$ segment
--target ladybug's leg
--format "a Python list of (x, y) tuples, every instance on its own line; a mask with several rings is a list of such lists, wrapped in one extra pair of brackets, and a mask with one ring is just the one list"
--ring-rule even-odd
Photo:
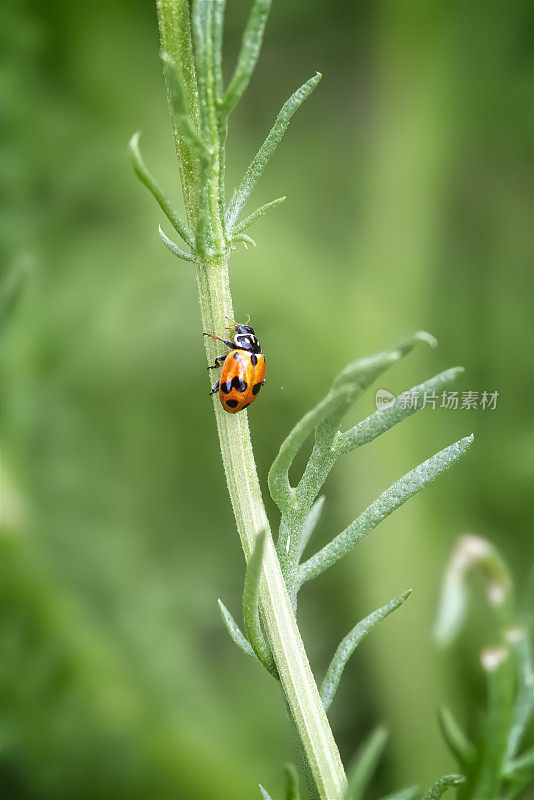
[(236, 347), (235, 343), (228, 340), (225, 340), (220, 337), (213, 334), (208, 333), (204, 332), (203, 335), (222, 342), (227, 345), (230, 349), (235, 349)]
[(211, 395), (215, 393), (219, 390), (219, 386), (220, 382), (218, 380), (212, 387), (210, 394)]
[(226, 355), (220, 355), (222, 356), (217, 356), (215, 359), (214, 364), (207, 367), (208, 370), (218, 368), (222, 362), (223, 363), (226, 359)]

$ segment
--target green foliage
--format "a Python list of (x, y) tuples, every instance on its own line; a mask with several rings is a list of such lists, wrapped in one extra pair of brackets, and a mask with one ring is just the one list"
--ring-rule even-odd
[(447, 789), (461, 784), (464, 780), (463, 776), (452, 774), (443, 777), (436, 781), (423, 796), (422, 800), (439, 800), (447, 790)]
[(356, 624), (340, 643), (330, 664), (320, 690), (321, 697), (326, 710), (329, 708), (338, 686), (344, 669), (349, 659), (362, 640), (383, 620), (401, 605), (411, 595), (411, 589), (395, 598), (379, 609), (373, 612)]
[(218, 601), (223, 620), (232, 639), (242, 651), (263, 665), (274, 677), (278, 679), (278, 675), (271, 651), (262, 631), (259, 613), (259, 599), (260, 583), (262, 572), (262, 561), (265, 543), (265, 534), (261, 534), (258, 538), (252, 555), (247, 564), (243, 595), (243, 616), (248, 639), (244, 636), (228, 610), (220, 600)]
[[(130, 140), (129, 145), (130, 156), (135, 173), (139, 179), (149, 190), (175, 229), (186, 243), (193, 247), (193, 236), (185, 224), (174, 210), (169, 200), (159, 185), (152, 176), (148, 170), (141, 155), (139, 147), (140, 132), (136, 132)], [(180, 251), (184, 255), (178, 256), (187, 260), (192, 260), (191, 255)]]
[(454, 717), (448, 708), (442, 707), (438, 713), (438, 720), (442, 734), (450, 750), (461, 765), (466, 765), (472, 763), (476, 757), (476, 751), (472, 743), (456, 721)]
[(411, 497), (442, 474), (465, 454), (473, 441), (473, 436), (468, 436), (441, 451), (421, 464), (403, 477), (384, 492), (352, 523), (326, 546), (300, 566), (298, 586), (318, 575), (349, 552), (353, 546), (371, 531), (382, 521)]
[[(228, 117), (239, 101), (248, 84), (257, 61), (271, 2), (267, 0), (254, 0), (244, 32), (236, 67), (227, 89), (223, 88), (222, 65), (222, 40), (225, 0), (198, 0), (193, 4), (192, 21), (194, 76), (187, 62), (190, 45), (181, 41), (174, 47), (182, 54), (183, 62), (177, 61), (166, 48), (168, 44), (163, 37), (161, 54), (169, 91), (175, 134), (181, 150), (186, 146), (185, 165), (182, 158), (182, 174), (184, 197), (193, 231), (181, 220), (163, 191), (146, 167), (139, 148), (139, 132), (130, 139), (130, 154), (135, 173), (152, 194), (173, 226), (193, 252), (185, 251), (168, 238), (160, 228), (159, 233), (163, 243), (176, 257), (188, 261), (200, 261), (211, 255), (228, 256), (239, 242), (256, 245), (244, 232), (262, 216), (285, 200), (283, 196), (261, 206), (240, 221), (242, 211), (264, 170), (282, 139), (293, 115), (315, 88), (322, 76), (318, 73), (293, 93), (283, 106), (272, 128), (235, 191), (229, 205), (225, 207), (225, 155)], [(174, 21), (185, 37), (186, 23)], [(196, 202), (192, 198), (196, 190), (198, 197)]]
[[(301, 796), (300, 794), (298, 774), (296, 768), (292, 763), (287, 763), (284, 768), (285, 776), (285, 791), (284, 800), (300, 800)], [(267, 791), (260, 785), (259, 787), (261, 792), (262, 800), (273, 800)]]
[(348, 787), (346, 796), (347, 800), (363, 800), (366, 789), (375, 771), (384, 749), (389, 735), (387, 731), (384, 727), (378, 726), (363, 744), (356, 756), (348, 777)]
[[(411, 408), (403, 407), (399, 397), (390, 409), (378, 412), (343, 434), (338, 428), (348, 408), (383, 371), (409, 352), (418, 341), (425, 341), (434, 346), (436, 341), (428, 334), (420, 332), (393, 349), (370, 358), (359, 360), (343, 370), (335, 380), (328, 395), (295, 426), (283, 443), (269, 473), (269, 486), (273, 497), (282, 511), (282, 521), (277, 548), (288, 590), (296, 605), (296, 594), (304, 582), (318, 575), (349, 552), (354, 545), (404, 502), (440, 475), (467, 452), (473, 437), (469, 436), (450, 446), (421, 464), (380, 495), (355, 521), (316, 554), (299, 566), (299, 561), (318, 521), (325, 498), (315, 499), (337, 457), (362, 443), (366, 443), (413, 413)], [(224, 620), (233, 639), (240, 648), (250, 655), (247, 643), (264, 666), (276, 677), (276, 668), (261, 629), (258, 611), (258, 597), (261, 563), (264, 541), (261, 537), (248, 564), (244, 596), (244, 615), (249, 643), (242, 635), (226, 609), (220, 603)], [(356, 624), (340, 643), (324, 678), (320, 692), (324, 707), (328, 710), (334, 697), (347, 662), (361, 641), (381, 621), (400, 606), (410, 594), (410, 590), (397, 597)], [(289, 482), (289, 470), (295, 457), (310, 434), (315, 432), (315, 445), (301, 480), (295, 489)], [(455, 367), (420, 385), (434, 391), (454, 379), (461, 370)]]
[[(250, 80), (258, 59), (268, 15), (270, 10), (271, 0), (255, 0), (252, 7), (244, 32), (241, 48), (235, 70), (229, 85), (225, 93), (218, 101), (222, 110), (228, 115), (238, 103)], [(214, 4), (222, 18), (222, 9), (224, 9), (224, 0), (219, 0)], [(218, 27), (219, 32), (222, 25), (222, 19), (220, 19)], [(215, 51), (220, 53), (220, 46)]]
[(250, 643), (243, 634), (229, 611), (219, 598), (218, 602), (222, 618), (233, 641), (240, 649), (259, 663), (261, 663), (255, 653)]
[(265, 542), (265, 534), (259, 534), (253, 552), (247, 564), (243, 595), (243, 616), (248, 637), (253, 650), (260, 661), (273, 676), (277, 676), (276, 666), (270, 648), (266, 641), (262, 631), (259, 613), (259, 601), (260, 583), (262, 575), (262, 564)]
[[(239, 216), (244, 206), (254, 189), (276, 149), (280, 143), (294, 114), (303, 102), (307, 99), (317, 86), (322, 77), (320, 73), (317, 73), (294, 92), (283, 106), (270, 132), (251, 163), (234, 193), (225, 215), (227, 230), (227, 235), (231, 237), (238, 223)], [(276, 201), (268, 205), (272, 207)]]
[[(318, 575), (350, 551), (356, 542), (368, 533), (398, 507), (456, 462), (469, 448), (473, 437), (467, 437), (442, 451), (414, 469), (386, 491), (340, 534), (307, 561), (299, 565), (303, 550), (310, 535), (307, 531), (303, 541), (304, 524), (315, 500), (338, 457), (359, 446), (367, 443), (412, 414), (413, 410), (397, 398), (392, 408), (377, 412), (349, 430), (341, 433), (340, 425), (349, 408), (373, 382), (390, 366), (411, 351), (415, 344), (422, 341), (435, 346), (435, 340), (428, 334), (420, 332), (390, 350), (373, 357), (359, 360), (345, 368), (334, 381), (328, 395), (299, 421), (284, 441), (269, 473), (269, 487), (273, 498), (282, 512), (282, 516), (277, 548), (289, 593), (296, 608), (297, 592), (304, 582)], [(289, 471), (295, 457), (311, 434), (315, 434), (315, 442), (307, 465), (297, 486), (292, 488), (289, 479)], [(460, 370), (456, 368), (445, 372), (423, 385), (435, 389), (444, 386), (458, 375)]]
[(450, 644), (458, 633), (468, 611), (467, 581), (473, 571), (481, 573), (485, 582), (487, 607), (490, 613), (493, 642), (481, 651), (480, 660), (487, 679), (487, 705), (476, 740), (472, 743), (461, 730), (448, 710), (440, 711), (440, 724), (446, 743), (458, 762), (467, 779), (459, 794), (460, 800), (480, 800), (489, 796), (495, 800), (521, 797), (526, 786), (534, 780), (533, 750), (520, 751), (534, 713), (534, 673), (532, 665), (532, 638), (534, 631), (531, 598), (526, 596), (523, 610), (518, 609), (514, 596), (513, 581), (509, 568), (495, 547), (480, 537), (464, 536), (458, 542), (445, 575), (441, 605), (436, 626), (436, 637), (441, 644)]
[(286, 780), (286, 800), (300, 800), (299, 780), (297, 770), (293, 764), (290, 763), (285, 765), (284, 769)]
[[(2, 501), (7, 516), (8, 477), (28, 520), (1, 539), (21, 556), (39, 550), (49, 569), (45, 580), (22, 557), (19, 571), (3, 559), (12, 580), (10, 604), (2, 597), (3, 748), (4, 794), (31, 797), (185, 797), (189, 798), (252, 797), (259, 778), (287, 757), (291, 744), (273, 699), (278, 687), (250, 668), (224, 640), (212, 603), (239, 588), (242, 575), (216, 457), (206, 458), (213, 445), (213, 426), (208, 420), (195, 305), (189, 299), (193, 273), (179, 269), (155, 235), (158, 221), (176, 242), (182, 242), (159, 208), (136, 186), (123, 151), (124, 133), (143, 127), (143, 155), (174, 200), (177, 172), (167, 137), (152, 3), (1, 3), (4, 45), (2, 243), (8, 265), (27, 251), (35, 265), (2, 343)], [(340, 531), (365, 494), (381, 491), (384, 474), (401, 475), (431, 445), (453, 441), (455, 431), (476, 431), (477, 448), (444, 482), (390, 519), (390, 532), (355, 552), (349, 568), (327, 570), (316, 588), (321, 624), (308, 628), (311, 652), (323, 652), (328, 631), (381, 603), (376, 574), (389, 598), (401, 590), (404, 565), (418, 594), (358, 662), (366, 690), (363, 708), (332, 707), (347, 753), (365, 736), (364, 719), (386, 713), (397, 742), (380, 768), (373, 800), (390, 787), (443, 775), (443, 745), (428, 733), (429, 710), (445, 699), (474, 742), (481, 689), (468, 654), (481, 630), (475, 617), (441, 670), (434, 671), (426, 626), (411, 614), (433, 584), (451, 533), (465, 525), (491, 534), (514, 568), (516, 586), (523, 585), (531, 558), (530, 420), (531, 368), (517, 343), (528, 340), (531, 318), (526, 288), (529, 214), (524, 168), (531, 146), (530, 105), (532, 61), (524, 48), (529, 4), (506, 4), (487, 14), (487, 4), (403, 4), (399, 9), (318, 0), (302, 28), (301, 1), (274, 5), (277, 20), (268, 33), (268, 57), (241, 117), (226, 185), (232, 190), (262, 140), (281, 89), (299, 84), (299, 70), (321, 69), (325, 78), (257, 188), (257, 205), (287, 192), (293, 211), (261, 217), (261, 249), (236, 254), (233, 281), (238, 307), (253, 314), (277, 379), (249, 413), (261, 472), (275, 443), (329, 383), (333, 361), (327, 325), (335, 319), (339, 364), (417, 323), (441, 334), (438, 361), (424, 355), (424, 371), (418, 375), (415, 361), (390, 379), (393, 394), (461, 358), (471, 377), (450, 388), (499, 388), (499, 411), (429, 412), (349, 459), (332, 474), (320, 533)], [(225, 43), (228, 54), (236, 53), (249, 3), (230, 3)], [(289, 321), (303, 343), (299, 366), (310, 381), (297, 386), (285, 339)], [(52, 629), (39, 623), (54, 598), (74, 612), (56, 616)], [(229, 603), (242, 628), (237, 594)], [(178, 378), (188, 375), (187, 404)], [(374, 410), (368, 394), (362, 416)], [(410, 736), (398, 735), (409, 718)], [(383, 668), (394, 655), (397, 669)], [(454, 701), (445, 695), (454, 682)]]

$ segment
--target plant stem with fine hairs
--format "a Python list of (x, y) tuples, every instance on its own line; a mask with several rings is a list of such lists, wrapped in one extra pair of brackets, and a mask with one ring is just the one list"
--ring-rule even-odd
[[(230, 83), (232, 94), (225, 100), (217, 96), (219, 56), (212, 49), (220, 44), (221, 3), (213, 0), (197, 0), (193, 7), (192, 22), (192, 38), (188, 0), (160, 0), (157, 4), (163, 57), (178, 71), (180, 99), (189, 119), (196, 124), (206, 152), (195, 151), (194, 140), (180, 123), (172, 93), (172, 82), (176, 79), (167, 68), (167, 85), (188, 224), (195, 237), (195, 267), (203, 330), (223, 332), (227, 319), (234, 319), (228, 272), (228, 259), (232, 248), (228, 228), (222, 212), (224, 201), (221, 191), (227, 116), (234, 103), (234, 88), (242, 86), (247, 64), (247, 51), (240, 62), (238, 80)], [(213, 404), (227, 483), (238, 530), (246, 560), (250, 559), (259, 536), (265, 531), (262, 579), (260, 585), (260, 607), (264, 626), (290, 712), (309, 764), (319, 797), (331, 800), (342, 797), (346, 786), (344, 770), (306, 654), (272, 540), (255, 466), (246, 411), (233, 415), (225, 413), (216, 395)], [(261, 28), (268, 3), (256, 2), (253, 7)], [(210, 364), (217, 353), (214, 342), (206, 337), (206, 355)], [(255, 24), (252, 13), (249, 26)]]

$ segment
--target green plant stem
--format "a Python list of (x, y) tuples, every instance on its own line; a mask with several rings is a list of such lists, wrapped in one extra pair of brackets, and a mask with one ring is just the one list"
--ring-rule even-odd
[[(263, 559), (263, 577), (260, 593), (260, 606), (265, 627), (289, 708), (303, 745), (321, 798), (332, 800), (342, 797), (345, 786), (345, 777), (339, 754), (309, 664), (293, 612), (272, 539), (256, 471), (246, 413), (231, 415), (226, 413), (215, 395), (214, 408), (227, 484), (242, 545), (247, 562), (252, 554), (257, 537), (264, 529), (267, 533)], [(207, 331), (224, 329), (225, 317), (234, 318), (225, 259), (216, 258), (207, 264), (197, 263), (197, 280), (203, 325)], [(212, 362), (217, 352), (211, 340), (207, 340), (208, 363)]]
[[(260, 588), (260, 611), (290, 712), (306, 755), (320, 798), (335, 800), (343, 796), (346, 786), (346, 780), (340, 757), (309, 664), (287, 591), (272, 539), (255, 466), (246, 411), (236, 415), (225, 413), (216, 395), (213, 403), (225, 473), (238, 531), (247, 562), (251, 557), (257, 538), (263, 530), (266, 534), (263, 562), (263, 575)], [(219, 141), (214, 142), (216, 156), (210, 164), (195, 170), (195, 160), (186, 142), (181, 141), (179, 133), (174, 127), (188, 222), (192, 230), (197, 230), (196, 275), (203, 330), (219, 332), (224, 330), (227, 318), (234, 319), (228, 272), (228, 253), (223, 240), (223, 224), (217, 195), (219, 184)], [(162, 47), (180, 66), (182, 74), (186, 76), (184, 90), (192, 119), (199, 118), (194, 81), (195, 75), (187, 0), (160, 0), (157, 4)], [(199, 196), (202, 201), (203, 181), (207, 181), (209, 206), (207, 244), (199, 241), (204, 229), (199, 223)], [(206, 351), (209, 364), (217, 353), (214, 342), (206, 337)], [(209, 96), (213, 88), (209, 86), (203, 88)], [(211, 136), (218, 134), (211, 124)], [(202, 103), (202, 90), (199, 94)]]

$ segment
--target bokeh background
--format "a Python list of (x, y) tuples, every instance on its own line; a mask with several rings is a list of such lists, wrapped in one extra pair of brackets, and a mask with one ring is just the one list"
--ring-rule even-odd
[[(230, 643), (217, 612), (218, 596), (238, 615), (244, 565), (225, 487), (208, 389), (193, 271), (161, 247), (156, 230), (163, 216), (133, 175), (125, 151), (130, 134), (141, 128), (144, 158), (174, 199), (179, 193), (159, 59), (153, 2), (5, 2), (1, 2), (3, 141), (2, 257), (5, 269), (26, 271), (25, 289), (1, 341), (2, 423), (2, 753), (4, 797), (227, 800), (256, 797), (258, 781), (280, 795), (283, 763), (295, 754), (278, 688)], [(532, 8), (524, 2), (435, 3), (277, 0), (274, 5), (256, 75), (230, 125), (229, 186), (235, 185), (287, 96), (318, 68), (325, 75), (316, 93), (298, 113), (254, 197), (254, 206), (285, 193), (289, 200), (255, 227), (258, 249), (238, 252), (231, 263), (237, 315), (250, 313), (269, 360), (269, 384), (249, 415), (261, 481), (291, 425), (321, 397), (333, 376), (351, 359), (376, 352), (419, 328), (438, 337), (439, 350), (419, 348), (383, 378), (379, 387), (398, 392), (456, 363), (467, 367), (455, 390), (499, 391), (497, 411), (424, 411), (338, 465), (326, 487), (327, 501), (316, 544), (337, 533), (386, 486), (437, 450), (473, 431), (477, 439), (470, 455), (455, 469), (384, 522), (358, 550), (302, 592), (301, 623), (314, 671), (320, 679), (339, 640), (357, 620), (409, 586), (415, 587), (409, 602), (364, 643), (347, 668), (330, 717), (347, 762), (372, 726), (383, 721), (391, 730), (391, 741), (370, 797), (409, 783), (427, 783), (453, 766), (437, 731), (436, 708), (445, 701), (472, 730), (485, 695), (477, 653), (486, 636), (481, 607), (452, 652), (437, 651), (431, 633), (444, 565), (457, 537), (467, 531), (486, 536), (498, 545), (523, 587), (532, 561), (532, 387), (529, 267), (532, 257)], [(226, 28), (226, 70), (232, 66), (249, 3), (230, 0)], [(351, 414), (352, 422), (374, 411), (374, 391)]]

